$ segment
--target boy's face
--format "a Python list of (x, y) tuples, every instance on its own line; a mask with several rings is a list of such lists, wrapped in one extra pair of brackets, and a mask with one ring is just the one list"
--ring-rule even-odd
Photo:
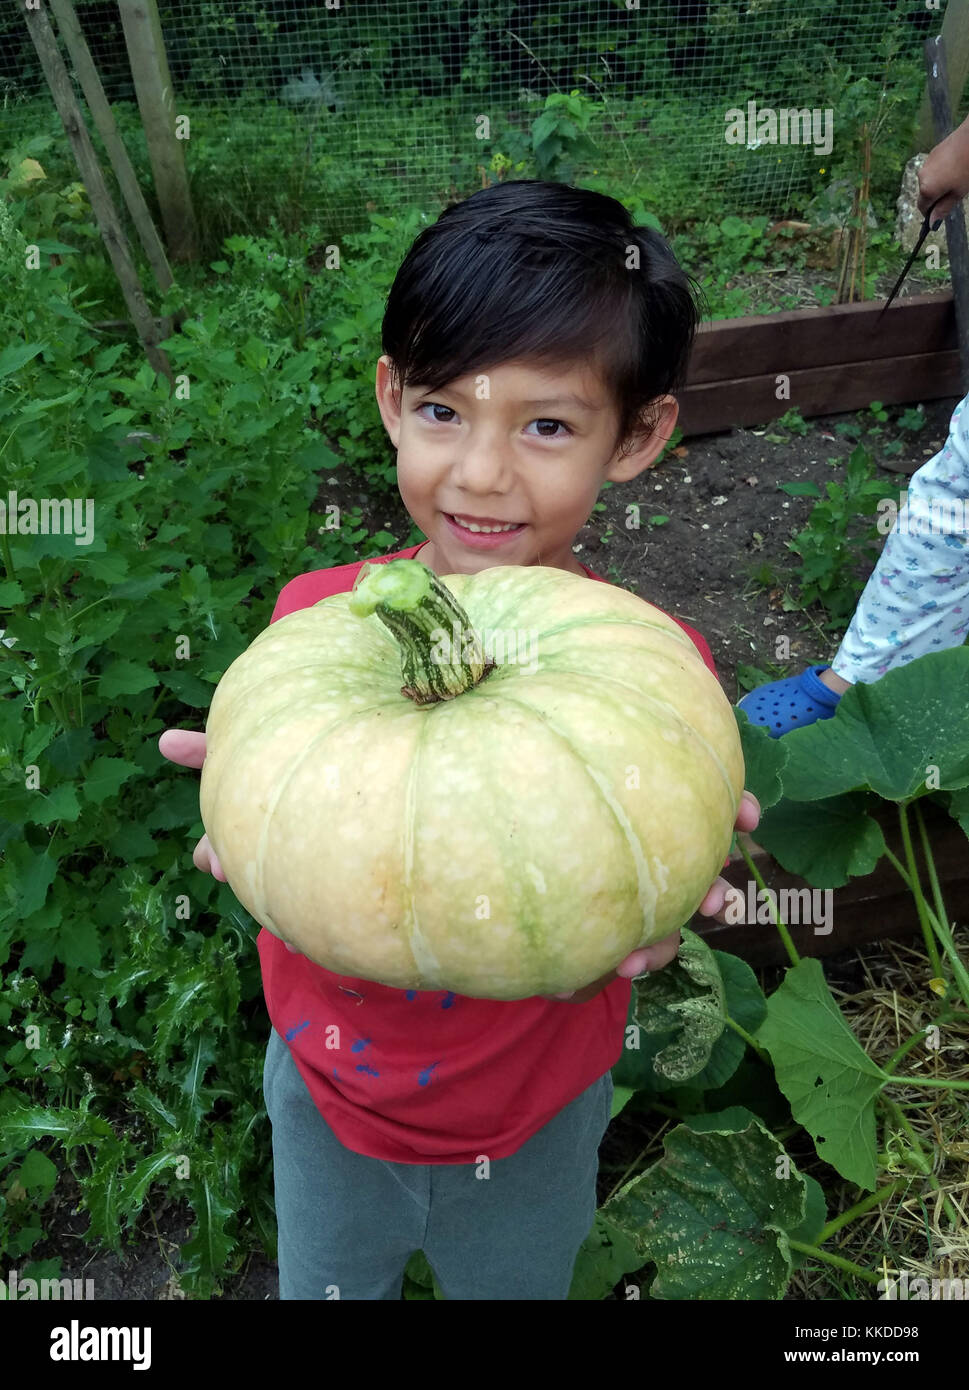
[[(474, 573), (498, 565), (544, 565), (585, 574), (572, 551), (575, 536), (589, 517), (604, 480), (623, 482), (634, 478), (654, 461), (674, 427), (679, 409), (674, 397), (663, 397), (657, 428), (621, 460), (615, 447), (619, 413), (595, 371), (586, 366), (541, 368), (524, 363), (505, 363), (485, 373), (466, 376), (432, 392), (408, 386), (396, 400), (390, 359), (382, 355), (377, 364), (376, 394), (383, 421), (398, 454), (398, 487), (409, 514), (429, 539), (418, 557), (437, 574)], [(515, 530), (493, 535), (470, 532), (463, 521), (485, 526), (515, 523)]]

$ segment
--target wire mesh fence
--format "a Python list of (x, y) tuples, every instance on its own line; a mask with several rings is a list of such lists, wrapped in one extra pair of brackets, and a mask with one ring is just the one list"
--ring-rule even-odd
[[(177, 111), (189, 116), (188, 162), (195, 200), (219, 199), (210, 211), (221, 233), (249, 228), (272, 214), (292, 223), (302, 216), (320, 219), (336, 234), (364, 227), (370, 211), (392, 211), (405, 203), (440, 204), (501, 177), (576, 178), (636, 197), (675, 221), (702, 193), (732, 212), (783, 215), (822, 172), (849, 171), (863, 104), (844, 101), (848, 91), (902, 93), (892, 118), (910, 141), (923, 80), (922, 40), (939, 29), (941, 15), (898, 0), (505, 0), (235, 0), (158, 0)], [(57, 132), (57, 119), (17, 2), (0, 19), (0, 154), (39, 128)], [(137, 106), (118, 8), (112, 0), (75, 0), (76, 11), (111, 103), (131, 107), (125, 137), (138, 142)]]

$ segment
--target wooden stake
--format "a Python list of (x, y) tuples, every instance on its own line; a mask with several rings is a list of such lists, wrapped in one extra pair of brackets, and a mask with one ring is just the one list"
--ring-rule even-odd
[(152, 367), (174, 384), (174, 375), (166, 355), (157, 345), (161, 341), (156, 323), (147, 304), (126, 236), (106, 184), (75, 96), (70, 79), (45, 12), (28, 8), (25, 12), (25, 19), (53, 98), (67, 135), (102, 236), (146, 356)]
[(127, 49), (167, 242), (172, 259), (177, 262), (197, 260), (197, 233), (184, 158), (183, 143), (176, 138), (174, 98), (156, 0), (118, 0)]
[(69, 53), (94, 122), (103, 140), (120, 188), (160, 291), (164, 294), (173, 283), (173, 277), (162, 245), (126, 149), (118, 131), (112, 112), (74, 10), (72, 0), (48, 0), (56, 18), (59, 32)]
[[(950, 109), (954, 113), (959, 109), (969, 70), (969, 0), (947, 0), (940, 30), (947, 58), (948, 79), (947, 92)], [(917, 142), (910, 153), (928, 152), (939, 139), (933, 117), (930, 97), (927, 89), (923, 94), (917, 122), (917, 128), (913, 133)]]

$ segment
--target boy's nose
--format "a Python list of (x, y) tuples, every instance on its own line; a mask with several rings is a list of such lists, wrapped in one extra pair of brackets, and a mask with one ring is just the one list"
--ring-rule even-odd
[(475, 440), (469, 440), (457, 453), (453, 466), (461, 481), (467, 485), (490, 488), (494, 483), (510, 475), (511, 463), (504, 446), (493, 433)]

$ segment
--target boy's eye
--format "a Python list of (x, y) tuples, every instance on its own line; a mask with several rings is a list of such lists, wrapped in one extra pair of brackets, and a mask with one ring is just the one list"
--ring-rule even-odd
[[(453, 416), (455, 412), (450, 408), (438, 403), (430, 402), (426, 402), (416, 407), (417, 413), (421, 413), (425, 409), (431, 408), (435, 410), (448, 412), (449, 415)], [(439, 422), (446, 423), (447, 419)], [(439, 417), (433, 417), (436, 419)]]
[(553, 426), (553, 431), (551, 433), (540, 431), (540, 437), (547, 438), (554, 438), (559, 437), (553, 432), (559, 428), (565, 430), (567, 435), (572, 433), (563, 422), (550, 419), (540, 419), (530, 422), (540, 426)]
[[(551, 419), (540, 418), (530, 422), (541, 427), (538, 437), (547, 438), (557, 438), (556, 430), (561, 429), (565, 431), (566, 435), (571, 435), (571, 430), (563, 422)], [(446, 412), (446, 419), (438, 416), (422, 418), (435, 420), (440, 423), (449, 423), (456, 412), (451, 408), (439, 403), (431, 402), (424, 402), (416, 407), (417, 414), (426, 409)], [(552, 426), (551, 433), (544, 427)]]

